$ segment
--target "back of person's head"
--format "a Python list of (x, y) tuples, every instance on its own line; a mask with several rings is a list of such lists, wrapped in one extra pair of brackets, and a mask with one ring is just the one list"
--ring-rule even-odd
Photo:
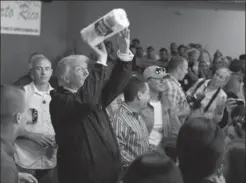
[(236, 59), (232, 60), (232, 61), (229, 66), (229, 69), (233, 72), (237, 72), (242, 71), (243, 68), (242, 63), (240, 60)]
[(160, 52), (164, 52), (168, 53), (168, 50), (166, 48), (162, 48), (158, 51)]
[(133, 76), (128, 83), (125, 89), (124, 90), (124, 97), (126, 102), (130, 102), (134, 101), (134, 100), (138, 95), (139, 92), (145, 92), (147, 86), (146, 85), (144, 78), (138, 75), (137, 76)]
[(178, 46), (178, 51), (181, 51), (181, 49), (186, 49), (186, 46), (182, 44)]
[(178, 167), (175, 164), (172, 160), (163, 153), (156, 152), (152, 152), (140, 156), (134, 160), (134, 161), (130, 166), (123, 179), (123, 183), (183, 183), (182, 177)]
[(216, 172), (217, 169), (221, 166), (221, 162), (222, 156), (224, 152), (225, 140), (224, 134), (218, 125), (215, 124), (215, 122), (204, 118), (191, 118), (183, 124), (179, 132), (177, 140), (177, 151), (179, 162), (179, 164), (185, 183), (195, 183), (200, 181)]
[(16, 118), (26, 110), (26, 100), (24, 90), (18, 87), (9, 85), (1, 85), (1, 115), (0, 113), (1, 119), (1, 124), (6, 123), (4, 122), (9, 121), (16, 120)]
[(187, 62), (183, 57), (179, 56), (174, 56), (176, 57), (172, 57), (168, 64), (167, 71), (169, 72), (173, 72), (177, 70), (178, 70), (179, 67), (182, 67), (185, 62)]
[(150, 45), (147, 49), (147, 52), (153, 52), (154, 50), (155, 49), (151, 46)]
[(161, 141), (159, 147), (161, 147), (164, 151), (168, 157), (170, 157), (173, 161), (177, 163), (177, 153), (176, 144), (177, 138), (175, 137), (168, 137), (170, 138), (163, 137)]
[(239, 60), (244, 60), (245, 62), (246, 58), (246, 54), (243, 54), (239, 56)]
[(224, 162), (224, 174), (226, 181), (226, 183), (245, 183), (245, 139), (238, 139), (232, 141), (226, 146), (226, 150)]

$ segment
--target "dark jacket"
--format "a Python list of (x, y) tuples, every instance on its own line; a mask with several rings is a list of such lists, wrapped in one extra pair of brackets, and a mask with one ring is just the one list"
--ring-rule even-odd
[(74, 94), (62, 88), (58, 88), (57, 91), (52, 91), (51, 94), (52, 99), (50, 103), (50, 110), (51, 118), (56, 134), (56, 140), (59, 148), (57, 155), (58, 176), (60, 183), (116, 183), (121, 169), (120, 154), (116, 138), (111, 126), (109, 118), (106, 112), (106, 107), (120, 94), (127, 84), (131, 76), (130, 72), (127, 68), (128, 63), (120, 61), (117, 61), (107, 85), (104, 82), (106, 74), (106, 69), (101, 64), (96, 64), (90, 73), (83, 86)]

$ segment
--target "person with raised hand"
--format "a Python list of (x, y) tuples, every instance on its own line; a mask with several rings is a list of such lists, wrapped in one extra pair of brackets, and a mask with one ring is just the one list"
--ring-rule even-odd
[(52, 99), (50, 105), (50, 110), (52, 122), (56, 133), (56, 141), (59, 147), (57, 155), (58, 171), (58, 178), (60, 183), (79, 183), (83, 182), (90, 183), (117, 183), (121, 169), (120, 154), (116, 138), (113, 131), (109, 118), (106, 111), (106, 107), (122, 92), (131, 77), (131, 73), (128, 69), (128, 64), (133, 60), (133, 54), (129, 51), (130, 43), (130, 31), (126, 28), (119, 36), (118, 42), (119, 46), (117, 53), (118, 59), (107, 84), (105, 81), (107, 61), (108, 55), (104, 43), (102, 43), (97, 47), (89, 45), (96, 54), (98, 59), (91, 70), (87, 69), (90, 62), (89, 58), (83, 55), (71, 55), (62, 59), (57, 65), (56, 74), (58, 79), (59, 86), (57, 90), (51, 92)]

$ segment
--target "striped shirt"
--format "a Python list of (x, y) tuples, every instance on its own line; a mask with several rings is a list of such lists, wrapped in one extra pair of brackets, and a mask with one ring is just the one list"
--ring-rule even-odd
[(115, 131), (120, 150), (121, 154), (122, 164), (124, 168), (126, 168), (134, 161), (136, 157), (143, 154), (144, 153), (149, 152), (149, 136), (145, 123), (140, 116), (132, 111), (126, 103), (122, 103), (121, 105), (114, 116), (113, 127)]

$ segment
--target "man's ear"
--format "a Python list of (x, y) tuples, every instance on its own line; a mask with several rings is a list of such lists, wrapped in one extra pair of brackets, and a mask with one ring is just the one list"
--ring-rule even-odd
[(32, 68), (31, 67), (30, 72), (31, 76), (34, 77), (34, 72)]
[(142, 98), (142, 93), (139, 91), (138, 90), (137, 97), (140, 101)]

